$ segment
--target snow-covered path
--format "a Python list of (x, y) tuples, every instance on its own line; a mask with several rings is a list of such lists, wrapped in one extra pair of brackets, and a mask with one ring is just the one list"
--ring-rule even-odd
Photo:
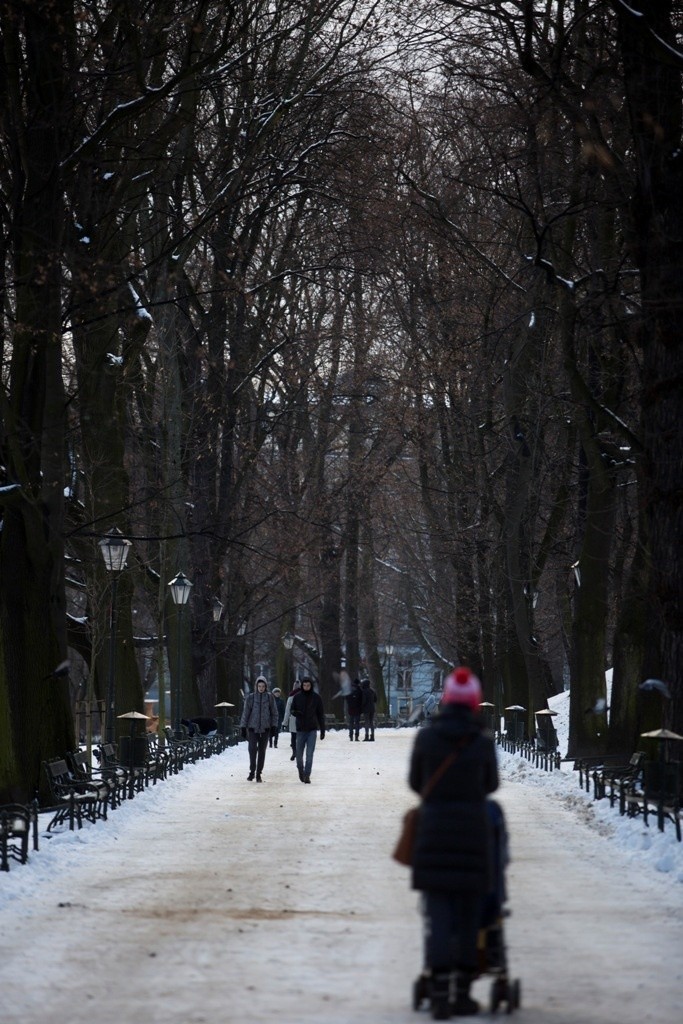
[[(263, 784), (247, 783), (245, 745), (195, 766), (116, 811), (107, 823), (44, 841), (28, 867), (16, 867), (0, 881), (0, 1020), (5, 1024), (115, 1024), (137, 1019), (174, 1024), (326, 1021), (332, 1024), (402, 1024), (431, 1018), (410, 1008), (411, 987), (421, 963), (421, 927), (417, 896), (408, 888), (408, 873), (389, 858), (402, 810), (414, 802), (405, 782), (412, 731), (380, 732), (376, 743), (350, 743), (344, 733), (331, 733), (317, 746), (312, 786), (301, 785), (289, 757), (287, 737), (267, 757)], [(544, 787), (506, 780), (498, 795), (507, 815), (513, 858), (508, 877), (512, 915), (506, 926), (511, 973), (522, 980), (522, 1009), (515, 1015), (519, 1024), (671, 1024), (680, 1017), (683, 988), (683, 886), (671, 876), (642, 871), (602, 833), (570, 777), (565, 800), (558, 803)], [(474, 994), (487, 1004), (490, 979), (477, 981)]]

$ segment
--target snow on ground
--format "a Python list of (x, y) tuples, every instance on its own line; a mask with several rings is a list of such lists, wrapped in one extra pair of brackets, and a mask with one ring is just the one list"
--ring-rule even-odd
[[(411, 986), (421, 966), (421, 924), (418, 897), (409, 887), (409, 873), (389, 859), (402, 812), (415, 801), (405, 782), (414, 731), (378, 731), (376, 743), (349, 743), (346, 732), (331, 733), (317, 746), (312, 785), (300, 785), (286, 737), (267, 756), (263, 785), (246, 782), (247, 755), (244, 743), (193, 767), (118, 808), (107, 822), (43, 839), (28, 863), (0, 876), (0, 1021), (4, 1024), (117, 1024), (140, 1017), (151, 1024), (282, 1021), (286, 1024), (323, 1020), (332, 1024), (402, 1024), (430, 1017), (411, 1010)], [(502, 782), (498, 796), (507, 816), (513, 858), (508, 877), (511, 916), (505, 926), (512, 975), (523, 983), (519, 1024), (669, 1024), (679, 1018), (683, 988), (683, 849), (670, 826), (663, 834), (635, 819), (626, 819), (580, 790), (576, 772), (540, 772), (518, 757), (499, 752)], [(475, 984), (475, 996), (487, 1004), (490, 978)]]

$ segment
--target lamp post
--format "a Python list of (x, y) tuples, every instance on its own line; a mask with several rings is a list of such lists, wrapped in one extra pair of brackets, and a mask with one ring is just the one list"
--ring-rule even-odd
[(114, 527), (110, 533), (99, 541), (99, 546), (107, 569), (111, 576), (110, 629), (109, 664), (109, 673), (107, 695), (106, 720), (106, 727), (105, 738), (107, 743), (114, 742), (115, 702), (115, 655), (116, 619), (116, 590), (119, 573), (124, 569), (131, 543), (128, 539), (124, 538), (119, 529)]
[(291, 691), (292, 683), (292, 651), (295, 639), (294, 635), (287, 631), (281, 638), (283, 646), (287, 653), (286, 664), (287, 662), (287, 692)]
[(391, 713), (391, 659), (394, 652), (394, 645), (390, 643), (386, 645), (385, 650), (387, 655), (388, 669), (387, 703), (388, 707), (388, 714), (390, 721), (392, 716)]
[(174, 704), (174, 729), (176, 736), (180, 733), (181, 665), (182, 643), (181, 632), (182, 612), (184, 607), (188, 602), (193, 584), (189, 580), (183, 573), (179, 572), (174, 579), (170, 581), (168, 585), (171, 591), (172, 599), (178, 610), (177, 637), (177, 663), (176, 696)]

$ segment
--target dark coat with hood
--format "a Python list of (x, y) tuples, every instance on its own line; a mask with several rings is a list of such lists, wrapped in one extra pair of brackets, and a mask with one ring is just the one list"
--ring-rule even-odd
[(494, 742), (474, 713), (462, 705), (447, 705), (418, 731), (410, 761), (409, 784), (414, 791), (420, 793), (430, 777), (453, 751), (459, 752), (422, 804), (414, 852), (412, 884), (414, 889), (447, 892), (489, 892), (492, 886), (492, 841), (489, 818), (486, 807), (486, 796), (499, 786)]
[(363, 714), (370, 719), (374, 717), (377, 698), (376, 692), (371, 686), (369, 678), (361, 681), (362, 708)]
[(319, 729), (322, 738), (325, 732), (325, 721), (323, 704), (320, 695), (312, 689), (306, 691), (302, 688), (294, 697), (291, 707), (291, 714), (296, 718), (296, 732), (302, 732), (313, 731)]
[(241, 728), (253, 729), (257, 733), (261, 734), (269, 732), (279, 726), (279, 716), (274, 696), (267, 689), (262, 692), (257, 690), (247, 695), (240, 723)]
[(363, 694), (361, 688), (360, 680), (356, 679), (352, 684), (351, 692), (345, 696), (345, 700), (349, 717), (354, 718), (360, 716), (363, 705)]

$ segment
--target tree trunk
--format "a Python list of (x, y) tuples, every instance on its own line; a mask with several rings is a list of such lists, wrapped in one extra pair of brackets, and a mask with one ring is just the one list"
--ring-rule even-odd
[(683, 734), (683, 509), (683, 246), (683, 169), (681, 115), (683, 96), (681, 67), (673, 21), (678, 8), (671, 0), (651, 0), (646, 4), (618, 5), (627, 98), (637, 158), (637, 182), (632, 208), (637, 246), (636, 256), (641, 275), (643, 318), (642, 416), (645, 457), (645, 506), (648, 514), (651, 563), (649, 614), (651, 631), (657, 633), (661, 675), (672, 691), (671, 728)]
[(74, 747), (67, 676), (54, 677), (51, 672), (66, 658), (66, 620), (63, 570), (64, 436), (65, 411), (61, 359), (61, 302), (64, 211), (60, 170), (64, 100), (64, 53), (69, 5), (58, 2), (50, 5), (22, 4), (23, 25), (12, 20), (3, 9), (2, 28), (6, 55), (13, 52), (15, 59), (4, 70), (14, 77), (6, 99), (12, 108), (4, 124), (13, 130), (11, 151), (18, 158), (10, 170), (14, 177), (13, 235), (15, 242), (15, 323), (9, 375), (9, 399), (2, 404), (2, 459), (7, 479), (19, 487), (4, 497), (0, 545), (0, 706), (8, 710), (0, 718), (0, 800), (32, 798), (37, 792), (46, 793), (40, 762)]

